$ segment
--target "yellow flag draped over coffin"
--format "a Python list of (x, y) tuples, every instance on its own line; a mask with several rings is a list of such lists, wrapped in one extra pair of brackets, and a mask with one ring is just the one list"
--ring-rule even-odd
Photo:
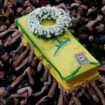
[[(43, 63), (44, 65), (48, 64), (52, 65), (51, 66), (50, 72), (55, 79), (66, 89), (70, 89), (71, 86), (78, 86), (82, 84), (83, 79), (86, 79), (91, 80), (98, 76), (98, 67), (100, 63), (79, 43), (69, 31), (62, 35), (57, 38), (49, 39), (44, 39), (38, 38), (29, 31), (26, 25), (26, 22), (27, 16), (23, 16), (23, 17), (17, 19), (16, 22), (19, 28), (23, 34), (23, 43), (28, 42), (34, 45), (34, 51), (37, 56), (43, 56), (44, 58)], [(85, 60), (84, 62), (87, 64), (81, 64), (82, 62), (78, 60), (79, 54), (82, 55)], [(50, 24), (51, 22), (49, 19), (47, 22), (46, 20), (44, 24)], [(81, 57), (80, 59), (82, 60)], [(86, 63), (87, 62), (89, 63)]]

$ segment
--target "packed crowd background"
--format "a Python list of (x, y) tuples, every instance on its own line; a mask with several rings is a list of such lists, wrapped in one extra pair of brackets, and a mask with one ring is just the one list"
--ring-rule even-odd
[[(105, 0), (16, 0), (0, 0), (0, 105), (105, 105)], [(72, 19), (72, 25), (69, 29), (73, 34), (91, 54), (101, 62), (101, 67), (100, 65), (99, 71), (100, 75), (96, 79), (92, 81), (88, 81), (87, 79), (83, 80), (83, 84), (81, 84), (81, 87), (73, 87), (69, 90), (67, 90), (63, 89), (63, 87), (59, 85), (49, 73), (50, 65), (48, 65), (44, 66), (42, 63), (43, 57), (38, 57), (34, 54), (33, 50), (33, 46), (28, 43), (25, 45), (22, 44), (22, 34), (18, 29), (15, 23), (15, 19), (21, 16), (25, 15), (29, 13), (35, 9), (42, 6), (47, 6), (45, 5), (54, 6), (55, 6), (59, 8), (62, 8), (69, 13)]]

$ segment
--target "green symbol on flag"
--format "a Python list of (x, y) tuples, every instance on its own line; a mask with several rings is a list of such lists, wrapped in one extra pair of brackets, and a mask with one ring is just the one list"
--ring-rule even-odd
[(54, 56), (56, 56), (60, 50), (70, 42), (70, 38), (66, 38), (65, 40), (61, 40), (57, 37), (54, 37), (54, 38), (58, 43), (56, 45), (57, 48), (54, 54)]

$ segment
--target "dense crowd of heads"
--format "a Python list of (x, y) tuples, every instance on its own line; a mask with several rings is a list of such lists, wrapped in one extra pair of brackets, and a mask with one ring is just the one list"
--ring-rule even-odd
[[(105, 76), (105, 0), (0, 0), (0, 105), (105, 105), (105, 79), (104, 74)], [(69, 90), (65, 90), (60, 84), (56, 82), (49, 72), (50, 68), (50, 65), (43, 66), (42, 62), (43, 58), (42, 56), (38, 57), (34, 54), (34, 50), (33, 45), (28, 44), (27, 42), (24, 46), (22, 43), (22, 34), (18, 29), (15, 22), (16, 18), (27, 14), (31, 12), (35, 9), (39, 7), (45, 6), (47, 5), (52, 6), (56, 6), (57, 8), (61, 8), (68, 12), (70, 15), (72, 19), (72, 25), (70, 25), (69, 29), (72, 33), (92, 55), (96, 58), (101, 62), (101, 66), (99, 68), (99, 77), (92, 81), (88, 81), (87, 79), (83, 80), (83, 85), (82, 83), (80, 87), (73, 87)]]

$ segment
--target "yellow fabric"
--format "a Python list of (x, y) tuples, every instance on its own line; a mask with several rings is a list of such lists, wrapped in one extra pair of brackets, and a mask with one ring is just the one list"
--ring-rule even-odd
[[(20, 30), (22, 31), (23, 35), (23, 43), (30, 42), (28, 43), (33, 44), (32, 41), (35, 43), (40, 50), (40, 52), (35, 46), (34, 51), (37, 56), (41, 56), (42, 55), (41, 52), (44, 54), (44, 58), (43, 63), (45, 65), (49, 63), (49, 61), (52, 65), (51, 66), (50, 72), (57, 81), (66, 89), (70, 89), (71, 86), (78, 86), (82, 84), (83, 79), (87, 79), (91, 80), (98, 76), (98, 70), (99, 62), (83, 47), (74, 37), (70, 32), (66, 32), (65, 35), (61, 35), (58, 39), (47, 39), (49, 40), (38, 38), (30, 32), (27, 28), (26, 24), (26, 20), (27, 16), (23, 16), (17, 20), (17, 24)], [(97, 64), (86, 64), (82, 66), (79, 64), (75, 57), (75, 54), (77, 54), (82, 51), (89, 60), (89, 61), (94, 62)], [(70, 76), (71, 73), (75, 71), (78, 67), (80, 67), (79, 71), (77, 73), (73, 74), (75, 76)], [(31, 37), (32, 40), (29, 40), (31, 39), (26, 36), (29, 35), (27, 36)], [(46, 21), (48, 25), (48, 23), (50, 21)], [(47, 57), (47, 61), (46, 59)], [(51, 21), (50, 22), (51, 24)]]

